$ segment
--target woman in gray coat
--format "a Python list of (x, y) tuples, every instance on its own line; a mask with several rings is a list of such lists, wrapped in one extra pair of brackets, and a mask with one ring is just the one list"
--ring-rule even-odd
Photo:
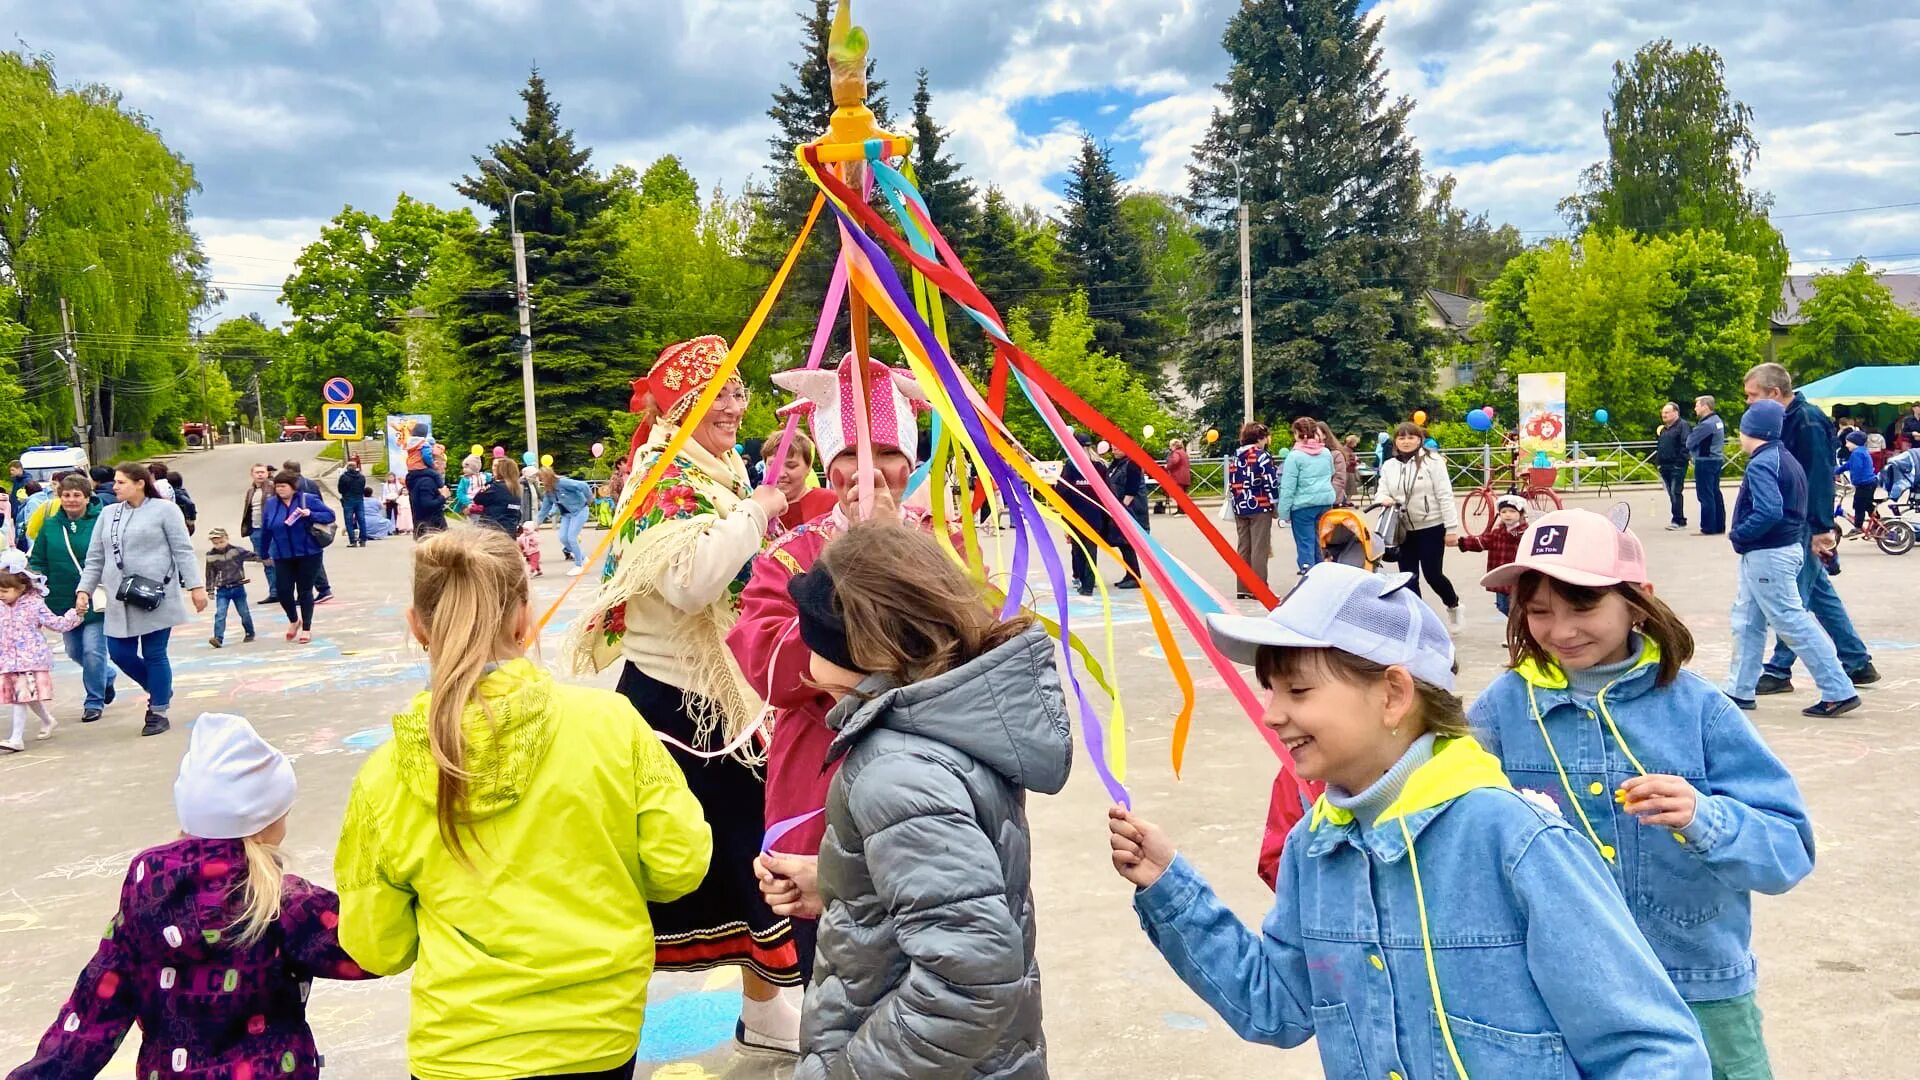
[[(150, 736), (166, 732), (174, 682), (167, 650), (172, 628), (189, 620), (181, 592), (188, 589), (196, 612), (204, 612), (209, 604), (200, 568), (181, 512), (175, 504), (161, 498), (148, 469), (131, 462), (116, 467), (113, 488), (119, 501), (100, 512), (77, 589), (76, 609), (84, 614), (90, 609), (93, 589), (105, 587), (105, 629), (109, 655), (117, 667), (149, 692), (149, 702), (141, 735)], [(149, 608), (122, 598), (123, 587), (131, 578), (136, 586), (143, 581), (159, 585), (159, 603)]]
[[(1027, 792), (1058, 793), (1071, 771), (1071, 739), (1050, 637), (1029, 619), (1000, 621), (970, 580), (926, 533), (891, 524), (858, 525), (826, 547), (815, 567), (789, 582), (815, 682), (840, 700), (827, 719), (836, 732), (825, 765), (839, 768), (828, 795), (818, 869), (819, 929), (813, 983), (806, 996), (797, 1080), (951, 1077), (1038, 1080), (1047, 1076), (1025, 800)], [(778, 913), (804, 902), (806, 872), (782, 859), (762, 859), (763, 889)]]

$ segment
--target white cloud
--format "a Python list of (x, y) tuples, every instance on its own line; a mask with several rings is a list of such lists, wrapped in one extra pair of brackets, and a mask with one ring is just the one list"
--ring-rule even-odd
[(294, 261), (306, 245), (316, 240), (324, 219), (275, 219), (240, 221), (201, 217), (193, 222), (209, 261), (209, 276), (229, 298), (207, 325), (249, 313), (260, 313), (270, 326), (286, 316), (276, 301), (281, 284), (295, 271)]
[(1078, 151), (1084, 130), (1066, 119), (1041, 132), (1021, 131), (1011, 112), (1013, 101), (996, 93), (960, 93), (951, 95), (943, 105), (943, 123), (953, 131), (947, 146), (968, 168), (981, 187), (998, 186), (1014, 204), (1028, 203), (1049, 211), (1061, 200), (1048, 183), (1065, 174)]
[(1130, 184), (1139, 188), (1181, 194), (1187, 191), (1187, 167), (1191, 160), (1191, 149), (1206, 135), (1214, 110), (1223, 103), (1218, 91), (1209, 90), (1173, 94), (1133, 110), (1117, 135), (1123, 139), (1136, 139), (1141, 143), (1142, 161)]

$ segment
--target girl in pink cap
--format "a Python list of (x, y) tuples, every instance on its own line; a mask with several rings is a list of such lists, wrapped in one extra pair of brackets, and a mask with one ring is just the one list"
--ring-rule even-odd
[(1683, 666), (1693, 657), (1694, 639), (1681, 618), (1653, 594), (1642, 543), (1622, 522), (1578, 508), (1548, 514), (1526, 529), (1515, 562), (1487, 573), (1483, 586), (1513, 589), (1509, 632), (1511, 667), (1476, 702), (1470, 715), (1478, 739), (1497, 756), (1515, 786), (1544, 791), (1590, 842), (1613, 876), (1644, 935), (1698, 1020), (1717, 1079), (1771, 1077), (1755, 997), (1757, 978), (1751, 947), (1751, 893), (1784, 893), (1813, 869), (1813, 835), (1803, 800), (1791, 775), (1730, 697)]

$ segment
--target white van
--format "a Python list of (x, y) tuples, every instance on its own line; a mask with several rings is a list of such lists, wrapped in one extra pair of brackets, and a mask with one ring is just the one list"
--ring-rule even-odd
[(57, 473), (77, 471), (83, 474), (88, 470), (90, 464), (85, 449), (59, 445), (31, 446), (20, 455), (20, 461), (27, 477), (39, 482), (44, 486), (49, 485), (53, 476)]

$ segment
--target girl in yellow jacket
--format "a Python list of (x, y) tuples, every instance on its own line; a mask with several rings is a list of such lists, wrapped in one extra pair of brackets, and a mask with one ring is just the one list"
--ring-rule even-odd
[(341, 945), (366, 970), (387, 975), (414, 967), (408, 1065), (419, 1080), (470, 1080), (565, 1075), (624, 1078), (632, 1074), (655, 951), (647, 903), (671, 901), (694, 890), (708, 870), (712, 836), (680, 770), (627, 699), (608, 691), (559, 684), (522, 655), (533, 622), (524, 560), (511, 538), (497, 530), (457, 526), (416, 547), (409, 628), (431, 657), (431, 685), (394, 718), (394, 739), (370, 756), (352, 790), (337, 856)]

